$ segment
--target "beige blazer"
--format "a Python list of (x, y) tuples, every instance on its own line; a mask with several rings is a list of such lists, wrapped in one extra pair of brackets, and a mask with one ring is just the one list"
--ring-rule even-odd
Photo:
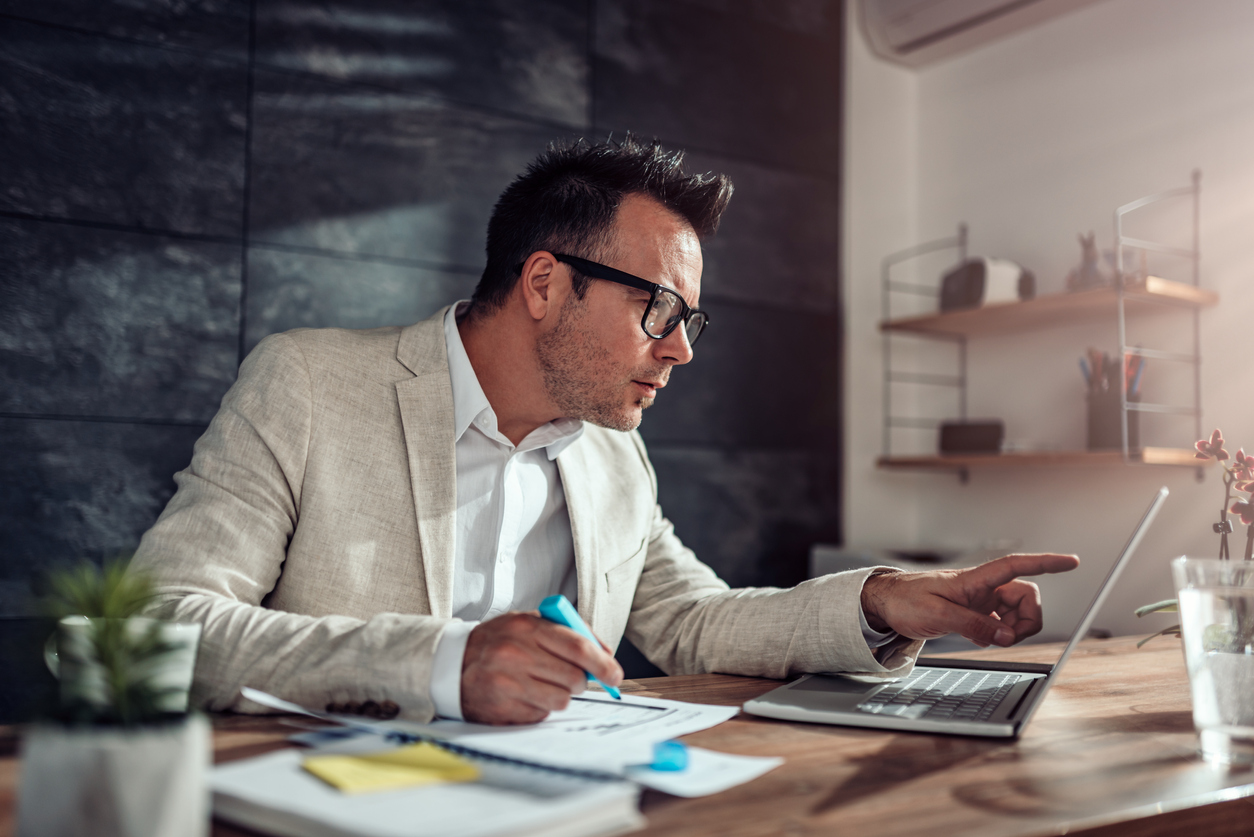
[[(249, 355), (185, 470), (175, 475), (178, 490), (141, 544), (132, 564), (156, 575), (161, 616), (204, 624), (192, 700), (210, 710), (262, 711), (239, 696), (241, 686), (252, 686), (314, 708), (333, 703), (394, 702), (404, 717), (425, 720), (434, 714), (428, 686), (434, 650), (451, 614), (456, 489), (452, 398), (441, 313), (406, 328), (298, 330), (268, 337)], [(624, 634), (667, 673), (721, 672), (781, 678), (802, 671), (850, 671), (883, 676), (912, 666), (919, 642), (897, 649), (881, 666), (867, 649), (858, 622), (860, 588), (870, 570), (828, 576), (788, 589), (730, 589), (677, 538), (657, 503), (657, 480), (639, 435), (591, 427), (557, 459), (572, 526), (578, 581), (578, 610), (597, 635), (613, 649)]]

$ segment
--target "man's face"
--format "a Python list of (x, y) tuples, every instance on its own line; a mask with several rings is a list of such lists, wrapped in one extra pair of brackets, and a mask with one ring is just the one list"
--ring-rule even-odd
[[(566, 298), (555, 326), (537, 340), (537, 350), (548, 396), (563, 415), (624, 432), (639, 426), (643, 409), (652, 405), (658, 390), (667, 384), (672, 366), (688, 362), (693, 355), (682, 324), (660, 341), (647, 336), (639, 325), (651, 298), (647, 292), (593, 278), (582, 301), (572, 293)], [(649, 198), (632, 195), (624, 200), (616, 217), (612, 244), (600, 259), (604, 264), (677, 290), (692, 308), (698, 307), (702, 259), (699, 242), (690, 225)], [(570, 271), (563, 262), (558, 270)]]

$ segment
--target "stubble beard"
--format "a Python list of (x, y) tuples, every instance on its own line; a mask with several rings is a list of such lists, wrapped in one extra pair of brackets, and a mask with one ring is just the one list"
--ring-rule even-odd
[[(584, 302), (571, 294), (564, 303), (556, 326), (537, 340), (536, 350), (547, 394), (565, 417), (589, 422), (602, 427), (625, 432), (633, 430), (639, 425), (641, 417), (624, 394), (624, 389), (633, 386), (634, 375), (624, 379), (616, 367), (611, 354), (583, 324)], [(644, 380), (655, 380), (667, 377), (664, 369), (647, 372), (639, 377)], [(654, 397), (640, 397), (633, 403), (642, 411), (653, 405)]]

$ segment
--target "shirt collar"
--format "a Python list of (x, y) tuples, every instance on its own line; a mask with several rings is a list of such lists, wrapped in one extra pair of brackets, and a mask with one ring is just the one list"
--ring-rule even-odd
[[(450, 307), (444, 319), (445, 336), (454, 407), (454, 441), (458, 442), (472, 423), (489, 438), (499, 442), (504, 440), (497, 427), (497, 417), (484, 393), (464, 347), (457, 324), (457, 318), (465, 313), (470, 304), (470, 300), (462, 300)], [(583, 433), (583, 422), (575, 419), (559, 418), (535, 429), (516, 446), (520, 451), (544, 447), (548, 460), (553, 461), (564, 450), (576, 441)]]

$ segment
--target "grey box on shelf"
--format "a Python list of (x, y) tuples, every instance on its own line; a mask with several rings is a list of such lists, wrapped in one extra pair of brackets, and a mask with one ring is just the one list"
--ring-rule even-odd
[(938, 447), (941, 454), (992, 453), (999, 453), (1004, 440), (1004, 423), (999, 419), (983, 420), (948, 421), (941, 424), (939, 432)]

